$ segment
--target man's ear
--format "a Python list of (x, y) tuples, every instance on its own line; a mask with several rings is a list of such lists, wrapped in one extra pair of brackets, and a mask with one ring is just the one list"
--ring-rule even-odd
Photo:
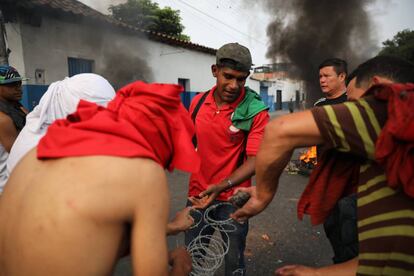
[(395, 82), (386, 77), (382, 77), (377, 75), (374, 75), (371, 79), (371, 83), (372, 85), (381, 84), (387, 84)]
[(215, 77), (216, 79), (218, 72), (218, 68), (216, 64), (213, 64), (211, 67), (211, 69), (213, 77)]
[(345, 82), (346, 78), (346, 74), (344, 73), (340, 73), (338, 76), (338, 77), (341, 82)]
[(371, 83), (370, 83), (371, 85), (370, 86), (376, 85), (381, 83), (381, 80), (379, 76), (374, 75), (371, 79)]

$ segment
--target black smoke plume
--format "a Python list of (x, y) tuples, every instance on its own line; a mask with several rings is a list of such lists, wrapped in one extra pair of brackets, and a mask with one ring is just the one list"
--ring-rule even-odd
[(319, 86), (318, 77), (318, 66), (324, 59), (333, 57), (342, 58), (348, 62), (348, 68), (351, 69), (363, 61), (372, 56), (376, 49), (376, 41), (371, 29), (370, 18), (365, 8), (374, 1), (362, 0), (291, 0), (287, 1), (281, 0), (265, 0), (267, 10), (272, 13), (274, 20), (267, 26), (267, 34), (270, 41), (267, 56), (275, 62), (287, 61), (293, 63), (294, 69), (293, 76), (304, 81), (307, 97), (307, 106), (311, 106), (314, 101), (322, 96)]
[(143, 57), (149, 56), (144, 47), (139, 41), (132, 46), (128, 45), (126, 42), (122, 43), (114, 41), (101, 46), (103, 47), (103, 66), (100, 73), (111, 82), (115, 89), (118, 89), (127, 84), (137, 80), (148, 82), (153, 81), (152, 71)]

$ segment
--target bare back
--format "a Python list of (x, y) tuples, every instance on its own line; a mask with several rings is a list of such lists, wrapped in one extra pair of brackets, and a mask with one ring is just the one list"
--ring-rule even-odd
[[(77, 157), (38, 161), (34, 149), (18, 164), (11, 176), (0, 201), (0, 276), (13, 275), (110, 275), (118, 258), (119, 248), (125, 232), (125, 226), (130, 223), (133, 225), (132, 253), (134, 264), (134, 271), (143, 275), (166, 275), (168, 270), (165, 231), (168, 214), (168, 190), (163, 169), (152, 160), (137, 158), (124, 158), (103, 156)], [(152, 261), (158, 261), (154, 266)]]

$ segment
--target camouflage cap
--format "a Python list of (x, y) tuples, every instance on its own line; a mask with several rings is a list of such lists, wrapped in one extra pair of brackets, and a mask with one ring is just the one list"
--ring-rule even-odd
[(237, 43), (228, 43), (219, 48), (216, 53), (216, 63), (221, 64), (223, 60), (230, 60), (234, 62), (233, 69), (240, 71), (247, 72), (251, 71), (252, 62), (252, 58), (249, 49)]
[(12, 83), (17, 82), (24, 80), (28, 80), (26, 78), (22, 78), (18, 72), (14, 67), (7, 65), (1, 65), (0, 68), (0, 85)]

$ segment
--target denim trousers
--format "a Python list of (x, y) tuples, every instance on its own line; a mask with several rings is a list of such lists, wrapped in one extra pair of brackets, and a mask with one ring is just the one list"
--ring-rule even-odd
[[(246, 239), (248, 232), (248, 222), (240, 224), (235, 221), (232, 221), (236, 229), (234, 232), (228, 232), (229, 242), (229, 248), (228, 252), (225, 256), (224, 262), (225, 264), (225, 276), (241, 275), (245, 275), (246, 267), (245, 269), (244, 252), (246, 244)], [(228, 219), (230, 214), (234, 212), (237, 209), (229, 204), (226, 204), (219, 207), (209, 214), (215, 220), (222, 221)], [(202, 229), (207, 223), (202, 219), (198, 226), (185, 232), (185, 243), (187, 247), (190, 244), (192, 240), (197, 237)], [(207, 227), (207, 229), (203, 230), (203, 235), (213, 235), (215, 230), (211, 227)], [(214, 200), (210, 206), (213, 205), (223, 203), (228, 203), (225, 201)], [(222, 238), (226, 243), (227, 237), (225, 234), (221, 233)], [(187, 206), (192, 206), (191, 202), (187, 201)], [(203, 218), (204, 216), (205, 208), (201, 211)]]

